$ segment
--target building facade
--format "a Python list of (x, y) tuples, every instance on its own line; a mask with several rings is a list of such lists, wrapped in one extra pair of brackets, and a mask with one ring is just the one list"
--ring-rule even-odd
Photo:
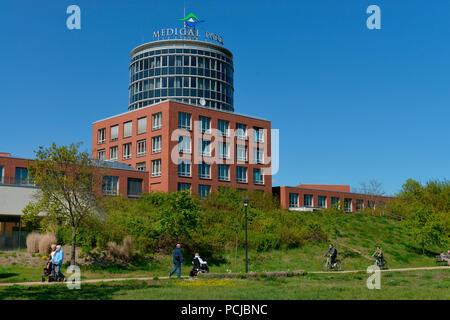
[(195, 40), (182, 39), (164, 40), (147, 43), (139, 46), (132, 51), (130, 59), (129, 76), (129, 111), (158, 103), (164, 100), (170, 99), (194, 105), (198, 105), (213, 109), (228, 111), (234, 111), (233, 102), (234, 89), (233, 84), (233, 78), (234, 70), (232, 53), (224, 47), (212, 43)]
[(179, 102), (169, 100), (141, 108), (95, 122), (93, 126), (92, 157), (96, 159), (123, 162), (139, 170), (149, 170), (149, 191), (158, 191), (169, 192), (190, 189), (193, 194), (206, 195), (220, 187), (233, 187), (241, 189), (271, 192), (272, 184), (270, 169), (271, 146), (270, 141), (270, 122), (266, 120)]

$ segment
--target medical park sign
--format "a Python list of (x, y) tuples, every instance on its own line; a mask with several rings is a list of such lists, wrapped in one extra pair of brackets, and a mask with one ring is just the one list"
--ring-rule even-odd
[(155, 40), (166, 39), (187, 39), (200, 40), (211, 41), (216, 42), (223, 45), (223, 37), (217, 34), (208, 31), (202, 32), (198, 29), (196, 27), (197, 24), (204, 22), (203, 20), (199, 20), (194, 14), (190, 13), (189, 15), (184, 18), (178, 20), (184, 22), (184, 28), (166, 28), (158, 30), (153, 32), (153, 37)]

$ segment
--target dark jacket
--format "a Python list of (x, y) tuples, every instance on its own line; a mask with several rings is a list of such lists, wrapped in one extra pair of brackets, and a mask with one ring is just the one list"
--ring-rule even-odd
[(181, 263), (183, 262), (181, 250), (179, 248), (175, 248), (173, 251), (173, 263)]
[(337, 255), (337, 249), (336, 251), (335, 247), (331, 247), (333, 248), (329, 248), (326, 253), (327, 254), (329, 253), (332, 257), (336, 257)]

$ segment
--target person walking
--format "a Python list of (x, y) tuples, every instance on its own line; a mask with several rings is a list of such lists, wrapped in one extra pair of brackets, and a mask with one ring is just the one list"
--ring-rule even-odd
[(180, 248), (181, 248), (181, 244), (178, 243), (174, 249), (173, 252), (173, 259), (174, 267), (171, 271), (169, 275), (170, 278), (176, 271), (178, 279), (181, 275), (181, 263), (183, 262), (182, 255)]
[(64, 281), (62, 280), (66, 277), (61, 273), (60, 267), (61, 268), (63, 261), (64, 253), (61, 247), (61, 245), (58, 245), (57, 244), (55, 253), (52, 258), (52, 263), (54, 266), (54, 275), (53, 275), (55, 280)]

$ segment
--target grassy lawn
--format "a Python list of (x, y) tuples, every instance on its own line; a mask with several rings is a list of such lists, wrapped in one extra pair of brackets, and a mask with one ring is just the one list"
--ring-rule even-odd
[(363, 273), (355, 274), (309, 274), (300, 277), (227, 280), (208, 279), (182, 280), (173, 279), (169, 280), (134, 281), (97, 284), (83, 284), (81, 290), (68, 290), (65, 285), (21, 287), (17, 286), (0, 288), (0, 299), (30, 299), (34, 300), (47, 299), (178, 299), (322, 299), (450, 299), (450, 271), (446, 270), (394, 272), (382, 275), (381, 290), (370, 290), (366, 288), (367, 275)]

